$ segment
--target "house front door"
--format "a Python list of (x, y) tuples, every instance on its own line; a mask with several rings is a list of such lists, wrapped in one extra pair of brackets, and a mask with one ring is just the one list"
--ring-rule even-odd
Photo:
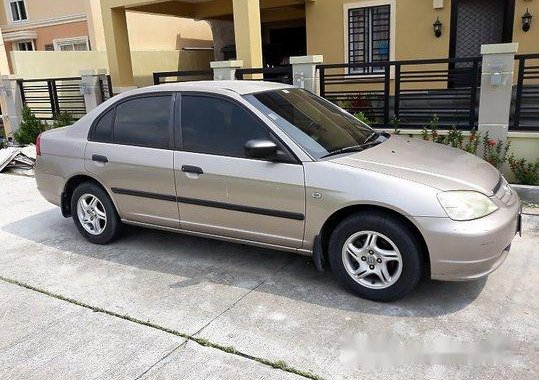
[(450, 57), (454, 58), (475, 57), (480, 56), (481, 45), (511, 42), (513, 25), (515, 0), (452, 0), (452, 7), (451, 33), (450, 52)]

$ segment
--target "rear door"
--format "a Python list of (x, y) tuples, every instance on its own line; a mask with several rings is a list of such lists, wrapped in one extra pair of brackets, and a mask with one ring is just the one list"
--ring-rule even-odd
[(175, 153), (174, 163), (182, 229), (300, 249), (303, 240), (305, 205), (304, 174), (302, 165), (288, 151), (290, 162), (275, 162), (244, 157), (244, 143), (254, 139), (271, 139), (287, 151), (262, 121), (237, 101), (229, 98), (200, 94), (182, 94), (181, 105), (176, 103), (176, 132), (178, 149)]
[(122, 219), (144, 223), (176, 228), (179, 228), (179, 218), (176, 200), (173, 166), (173, 140), (172, 113), (174, 101), (173, 94), (157, 93), (148, 95), (131, 97), (121, 101), (98, 118), (92, 127), (85, 155), (86, 169), (97, 177), (108, 189), (112, 194)]

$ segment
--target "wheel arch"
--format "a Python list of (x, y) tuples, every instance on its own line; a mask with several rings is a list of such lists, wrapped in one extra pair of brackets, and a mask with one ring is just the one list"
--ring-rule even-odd
[(67, 218), (72, 216), (71, 207), (71, 199), (73, 192), (77, 186), (85, 182), (91, 182), (102, 188), (108, 195), (117, 211), (118, 209), (116, 204), (113, 198), (110, 193), (103, 184), (101, 184), (99, 180), (92, 176), (85, 173), (83, 174), (78, 174), (74, 175), (67, 180), (64, 186), (63, 191), (61, 195), (61, 211), (63, 216)]
[(430, 257), (427, 244), (421, 232), (415, 224), (406, 216), (392, 209), (383, 206), (358, 204), (359, 205), (350, 205), (342, 208), (336, 211), (326, 219), (319, 233), (319, 242), (321, 250), (324, 256), (323, 259), (324, 263), (329, 263), (328, 250), (329, 240), (332, 233), (339, 223), (350, 215), (371, 212), (381, 213), (396, 218), (409, 228), (420, 244), (421, 252), (425, 270), (425, 277), (430, 278)]

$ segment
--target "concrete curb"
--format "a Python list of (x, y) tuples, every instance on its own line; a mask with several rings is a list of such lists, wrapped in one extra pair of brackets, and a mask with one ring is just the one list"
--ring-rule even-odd
[(511, 187), (517, 192), (521, 199), (534, 203), (539, 203), (539, 186), (525, 185), (511, 184)]

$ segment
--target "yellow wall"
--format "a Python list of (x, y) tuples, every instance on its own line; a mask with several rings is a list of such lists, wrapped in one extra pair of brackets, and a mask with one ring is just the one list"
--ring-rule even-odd
[[(128, 11), (126, 14), (129, 36), (130, 49), (134, 51), (147, 50), (159, 50), (180, 49), (183, 47), (213, 47), (211, 28), (206, 21), (195, 21), (191, 19), (137, 12)], [(100, 0), (86, 0), (87, 9), (91, 41), (96, 50), (106, 50), (102, 18), (100, 4)]]
[[(87, 52), (51, 52), (45, 51), (35, 52), (13, 51), (11, 54), (15, 75), (27, 79), (75, 76), (79, 76), (81, 70), (94, 69), (108, 69), (106, 52), (91, 51)], [(132, 51), (132, 60), (136, 86), (144, 86), (153, 84), (152, 73), (158, 71), (191, 70), (209, 69), (209, 63), (213, 58), (213, 52), (201, 51)]]
[[(513, 32), (513, 42), (519, 42), (519, 54), (539, 53), (539, 1), (535, 0), (515, 0), (515, 16)], [(533, 16), (531, 25), (531, 29), (527, 32), (522, 32), (522, 16), (526, 11), (529, 7), (529, 11)]]
[[(439, 58), (447, 58), (449, 53), (451, 6), (451, 0), (444, 0), (444, 9), (433, 9), (433, 0), (395, 0), (396, 11), (391, 15), (396, 21), (395, 46), (395, 60)], [(324, 63), (343, 63), (345, 59), (345, 29), (343, 4), (383, 4), (392, 1), (358, 0), (317, 0), (306, 4), (307, 44), (308, 54), (324, 54)], [(519, 42), (519, 54), (532, 53), (539, 53), (539, 0), (515, 0), (515, 12), (513, 36), (513, 42)], [(525, 12), (527, 7), (533, 16), (531, 29), (526, 33), (522, 31), (521, 17)], [(432, 25), (438, 16), (443, 25), (441, 38), (435, 38)]]
[[(45, 20), (58, 17), (85, 13), (85, 0), (26, 0), (26, 8), (29, 21), (34, 21)], [(1, 0), (0, 9), (0, 24), (5, 25), (10, 24), (11, 19), (6, 17), (4, 2), (4, 0)]]
[[(447, 58), (449, 49), (450, 1), (445, 0), (443, 9), (439, 10), (433, 9), (432, 0), (395, 0), (395, 13), (391, 14), (396, 23), (395, 42), (395, 60), (425, 58)], [(370, 0), (319, 0), (306, 3), (307, 45), (308, 54), (324, 54), (324, 63), (343, 63), (345, 59), (345, 28), (344, 19), (345, 15), (343, 7), (346, 4), (368, 4), (374, 2)], [(443, 24), (443, 32), (441, 38), (435, 38), (432, 25), (437, 16)], [(380, 4), (388, 2), (381, 1)]]

